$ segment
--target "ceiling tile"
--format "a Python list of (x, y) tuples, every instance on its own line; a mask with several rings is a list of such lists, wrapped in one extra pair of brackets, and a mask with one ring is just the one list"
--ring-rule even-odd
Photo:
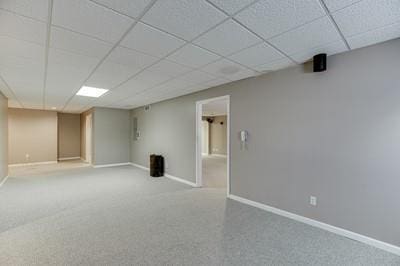
[(116, 89), (122, 88), (126, 88), (130, 87), (134, 89), (136, 91), (142, 91), (150, 88), (160, 84), (170, 79), (170, 77), (166, 75), (158, 74), (152, 72), (147, 70), (144, 70), (144, 71), (140, 73), (122, 85), (118, 88)]
[(223, 77), (232, 81), (241, 79), (256, 75), (257, 73), (242, 66), (236, 63), (226, 59), (221, 59), (202, 68), (202, 70), (215, 76), (222, 77)]
[[(75, 95), (71, 100), (66, 107), (69, 109), (84, 109), (84, 108), (89, 106), (94, 102), (94, 98), (90, 97)], [(105, 93), (104, 95), (100, 97), (105, 97), (106, 95)]]
[(278, 60), (270, 62), (269, 63), (258, 66), (255, 67), (256, 70), (260, 72), (266, 72), (275, 71), (281, 69), (287, 68), (295, 65), (297, 65), (287, 58), (283, 58)]
[(8, 101), (8, 107), (11, 108), (22, 108), (22, 107), (18, 101), (14, 100), (9, 98)]
[(363, 1), (361, 0), (323, 0), (325, 4), (330, 12), (333, 12), (351, 5), (358, 2)]
[(44, 21), (47, 21), (48, 11), (48, 0), (4, 0), (0, 1), (0, 9), (3, 9), (14, 12), (21, 15)]
[(344, 40), (340, 40), (332, 43), (328, 43), (320, 46), (307, 48), (307, 49), (302, 51), (295, 54), (290, 55), (295, 61), (299, 63), (303, 63), (308, 61), (313, 58), (314, 55), (322, 53), (326, 53), (328, 56), (348, 51), (348, 49), (346, 45), (343, 41)]
[(165, 33), (150, 26), (148, 26), (142, 23), (138, 23), (128, 34), (121, 43), (121, 45), (130, 48), (152, 55), (159, 57), (163, 57), (169, 53), (185, 44), (185, 41), (179, 39), (169, 34)]
[(81, 55), (62, 50), (58, 49), (50, 48), (49, 51), (49, 68), (53, 66), (54, 65), (59, 65), (74, 68), (84, 70), (82, 69), (88, 70), (92, 69), (99, 63), (100, 59), (98, 58)]
[(101, 65), (89, 79), (85, 85), (89, 86), (100, 87), (108, 89), (111, 89), (125, 81), (143, 69), (149, 66), (158, 60), (158, 58), (132, 50), (127, 48), (121, 47), (117, 47)]
[(229, 14), (232, 15), (248, 5), (256, 1), (254, 0), (210, 0), (213, 4), (217, 6)]
[(347, 40), (349, 44), (352, 49), (355, 49), (371, 45), (400, 37), (400, 23), (397, 23), (377, 29), (373, 30), (353, 36), (349, 38), (347, 38)]
[(6, 83), (4, 83), (2, 78), (0, 76), (0, 92), (2, 92), (4, 96), (6, 96), (10, 101), (10, 99), (14, 99), (14, 96), (12, 92), (8, 87)]
[[(145, 70), (120, 86), (112, 90), (112, 96), (106, 98), (103, 102), (107, 102), (111, 104), (115, 102), (122, 101), (127, 98), (134, 95), (141, 93), (145, 91), (170, 79), (172, 79), (169, 76), (161, 75)], [(114, 102), (113, 102), (106, 99), (111, 97)]]
[(209, 88), (217, 86), (228, 83), (232, 82), (231, 81), (227, 79), (223, 78), (219, 77), (221, 78), (216, 78), (212, 80), (210, 80), (206, 82), (202, 83), (202, 85), (205, 89), (208, 88)]
[(147, 12), (143, 18), (143, 21), (149, 24), (187, 40), (191, 40), (202, 33), (214, 26), (226, 18), (228, 17), (210, 4), (205, 1), (193, 0), (164, 0), (160, 1), (157, 1), (155, 5)]
[(277, 51), (277, 50), (266, 43), (261, 43), (241, 51), (229, 57), (231, 59), (239, 63), (250, 67), (259, 65), (267, 63), (284, 57), (281, 53)]
[(65, 50), (71, 52), (88, 56), (98, 57), (103, 58), (112, 47), (112, 45), (106, 42), (77, 33), (57, 27), (52, 26), (51, 29), (50, 47)]
[(143, 12), (146, 7), (151, 1), (152, 0), (94, 0), (94, 2), (96, 2), (123, 14), (136, 18)]
[(318, 0), (304, 0), (300, 1), (296, 0), (287, 0), (283, 1), (269, 0), (263, 0), (258, 2), (246, 9), (240, 12), (240, 13), (234, 17), (253, 31), (267, 39), (299, 26), (320, 17), (324, 16), (325, 12), (320, 4)]
[(237, 23), (232, 20), (228, 20), (222, 24), (198, 38), (193, 42), (196, 44), (207, 49), (224, 56), (231, 54), (245, 48), (255, 44), (262, 41), (259, 38)]
[(0, 36), (0, 64), (3, 64), (8, 61), (7, 58), (14, 57), (20, 57), (36, 61), (44, 62), (45, 54), (45, 46), (34, 43), (20, 40), (12, 38), (5, 36)]
[(0, 66), (0, 72), (2, 76), (7, 83), (13, 91), (18, 99), (22, 101), (27, 101), (36, 102), (42, 104), (43, 91), (44, 63), (37, 63), (27, 59), (17, 58), (19, 60), (15, 64), (7, 66), (9, 67)]
[(194, 85), (201, 84), (215, 79), (217, 77), (215, 76), (210, 74), (202, 71), (196, 70), (191, 72), (190, 72), (179, 77), (181, 79), (189, 82), (193, 84)]
[(172, 62), (165, 60), (163, 60), (147, 69), (148, 70), (158, 75), (163, 75), (168, 76), (172, 78), (183, 74), (188, 72), (192, 70), (192, 69)]
[(52, 24), (63, 27), (74, 31), (92, 36), (108, 42), (114, 43), (118, 41), (133, 22), (133, 20), (125, 16), (120, 15), (111, 10), (98, 5), (90, 1), (72, 0), (54, 0), (53, 9), (53, 15)]
[(347, 37), (358, 34), (400, 21), (400, 0), (382, 0), (378, 1), (374, 0), (365, 0), (333, 13), (333, 16), (342, 33)]
[(112, 52), (108, 57), (107, 59), (111, 62), (124, 65), (130, 67), (135, 67), (139, 69), (141, 69), (149, 66), (159, 60), (158, 58), (130, 49), (119, 46), (119, 47), (115, 48)]
[(200, 67), (217, 60), (221, 57), (217, 55), (197, 46), (191, 44), (187, 44), (166, 58), (169, 60), (183, 65), (191, 67), (196, 68)]
[(21, 40), (28, 41), (44, 45), (46, 38), (46, 23), (42, 22), (29, 18), (18, 15), (0, 9), (0, 35), (4, 35)]
[(336, 29), (327, 16), (322, 18), (314, 21), (278, 36), (270, 40), (270, 43), (274, 45), (280, 49), (287, 54), (291, 55), (314, 47), (318, 47), (341, 39), (341, 37)]
[(103, 63), (91, 76), (88, 81), (85, 82), (85, 85), (88, 86), (102, 88), (107, 89), (111, 89), (115, 87), (129, 78), (141, 70), (133, 66), (129, 67), (128, 66), (115, 63), (109, 61)]
[(156, 94), (158, 94), (163, 95), (163, 94), (171, 92), (171, 91), (182, 90), (186, 88), (188, 88), (194, 85), (192, 82), (178, 78), (177, 78), (170, 80), (160, 85), (153, 88), (154, 89), (149, 90), (149, 93), (156, 92)]
[(49, 51), (49, 58), (46, 85), (46, 94), (45, 96), (46, 102), (52, 105), (59, 104), (64, 105), (69, 98), (74, 95), (101, 59), (80, 55), (62, 50), (51, 48)]

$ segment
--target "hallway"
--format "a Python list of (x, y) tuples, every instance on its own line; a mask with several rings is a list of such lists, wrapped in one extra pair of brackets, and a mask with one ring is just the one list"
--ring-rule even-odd
[(225, 157), (213, 155), (205, 155), (202, 157), (203, 163), (203, 186), (205, 187), (222, 188), (226, 188), (227, 184), (227, 158)]

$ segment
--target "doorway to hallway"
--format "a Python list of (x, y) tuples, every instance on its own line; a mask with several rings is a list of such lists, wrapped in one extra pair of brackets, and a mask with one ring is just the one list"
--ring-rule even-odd
[(196, 146), (196, 184), (201, 187), (227, 188), (227, 192), (229, 195), (229, 148), (230, 144), (229, 131), (230, 126), (229, 123), (229, 95), (220, 97), (203, 100), (196, 103), (196, 133), (197, 137)]

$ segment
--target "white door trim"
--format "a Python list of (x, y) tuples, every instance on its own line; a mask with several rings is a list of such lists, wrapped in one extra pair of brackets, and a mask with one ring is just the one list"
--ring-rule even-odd
[(211, 98), (199, 101), (196, 102), (196, 186), (201, 188), (202, 184), (202, 126), (202, 106), (208, 103), (219, 100), (227, 100), (227, 198), (230, 194), (230, 158), (231, 160), (230, 151), (230, 126), (231, 122), (230, 117), (230, 95), (226, 95), (218, 97)]

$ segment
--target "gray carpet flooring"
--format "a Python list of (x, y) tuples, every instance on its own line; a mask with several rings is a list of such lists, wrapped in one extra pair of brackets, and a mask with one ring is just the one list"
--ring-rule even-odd
[(150, 178), (145, 171), (130, 166), (122, 167), (95, 169), (90, 168), (72, 169), (49, 174), (11, 177), (0, 190), (0, 265), (221, 265), (400, 265), (400, 257), (328, 232), (230, 200), (225, 199), (225, 190), (216, 188), (192, 188), (165, 178)]

